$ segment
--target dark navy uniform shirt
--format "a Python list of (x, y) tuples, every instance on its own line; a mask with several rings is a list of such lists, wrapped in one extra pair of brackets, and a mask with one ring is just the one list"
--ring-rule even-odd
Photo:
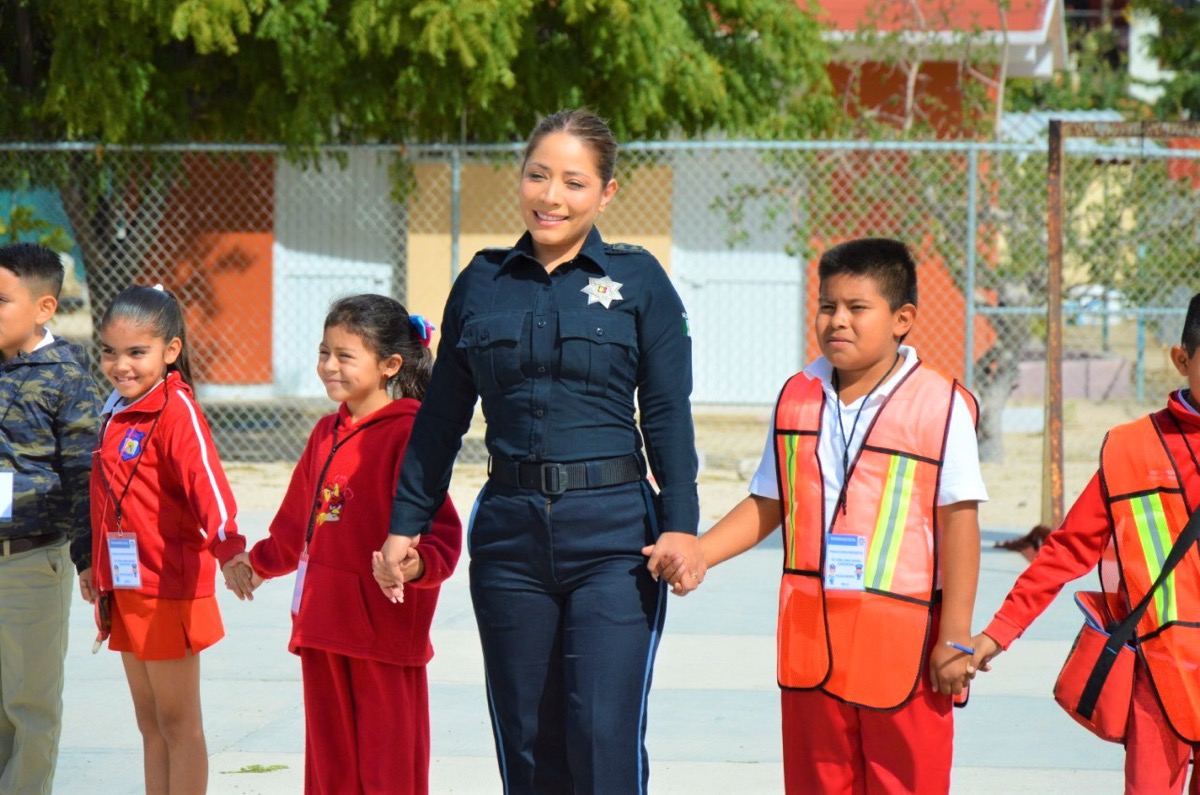
[(488, 452), (497, 459), (564, 463), (629, 455), (643, 448), (634, 413), (639, 407), (647, 460), (661, 490), (664, 531), (696, 532), (699, 516), (696, 485), (697, 463), (689, 398), (692, 386), (691, 345), (684, 307), (659, 262), (641, 247), (604, 243), (594, 227), (576, 258), (548, 272), (534, 257), (528, 232), (512, 249), (488, 249), (477, 254), (453, 285), (444, 314), (436, 364), (406, 451), (393, 506), (391, 531), (408, 535), (426, 532), (432, 515), (444, 498), (461, 440), (471, 421), (476, 395), (482, 399)]

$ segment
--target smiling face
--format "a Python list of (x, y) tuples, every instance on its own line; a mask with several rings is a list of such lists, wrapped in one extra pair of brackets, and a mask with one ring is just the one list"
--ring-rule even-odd
[(817, 339), (823, 355), (837, 369), (840, 383), (844, 388), (862, 382), (872, 384), (892, 367), (900, 339), (911, 329), (916, 310), (911, 303), (892, 310), (886, 297), (881, 294), (874, 278), (849, 274), (837, 274), (821, 281), (817, 315), (815, 322)]
[(339, 325), (326, 328), (319, 349), (317, 371), (331, 400), (346, 403), (352, 417), (357, 420), (386, 405), (391, 399), (387, 389), (388, 381), (400, 371), (403, 360), (399, 353), (382, 360), (365, 344), (362, 337)]
[(176, 361), (182, 349), (182, 341), (177, 337), (167, 340), (155, 334), (145, 326), (117, 317), (103, 327), (100, 332), (101, 370), (120, 396), (129, 401), (138, 399), (149, 391), (166, 376), (168, 366)]
[(595, 154), (583, 140), (564, 132), (551, 132), (542, 137), (525, 161), (522, 171), (520, 194), (520, 210), (522, 219), (532, 236), (535, 257), (549, 270), (573, 258), (581, 248), (598, 215), (603, 211), (617, 190), (617, 183), (613, 178), (605, 182), (599, 172)]
[(26, 283), (16, 273), (0, 265), (0, 355), (4, 361), (14, 358), (22, 351), (30, 352), (44, 336), (43, 328), (53, 315), (58, 302), (50, 295), (35, 296)]

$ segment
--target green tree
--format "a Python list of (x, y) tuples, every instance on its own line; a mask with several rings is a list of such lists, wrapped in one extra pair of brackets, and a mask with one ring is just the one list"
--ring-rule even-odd
[(1173, 72), (1173, 77), (1164, 84), (1164, 94), (1156, 104), (1156, 112), (1161, 118), (1171, 119), (1188, 118), (1200, 121), (1200, 48), (1196, 47), (1200, 39), (1200, 4), (1194, 0), (1135, 0), (1133, 5), (1154, 15), (1160, 23), (1160, 32), (1150, 43), (1150, 51), (1160, 62), (1163, 68)]
[(836, 111), (829, 92), (820, 26), (794, 3), (769, 0), (349, 0), (5, 0), (0, 3), (0, 41), (4, 68), (0, 78), (0, 136), (9, 140), (83, 139), (111, 143), (246, 141), (311, 146), (325, 143), (475, 141), (510, 140), (522, 136), (539, 116), (564, 106), (589, 105), (611, 118), (620, 137), (641, 138), (720, 131), (733, 136), (805, 136), (828, 128)]
[(310, 165), (320, 165), (317, 147), (326, 144), (517, 141), (545, 114), (563, 107), (586, 105), (609, 117), (618, 136), (626, 139), (717, 133), (730, 136), (803, 137), (828, 129), (837, 111), (824, 68), (826, 53), (818, 23), (794, 3), (771, 0), (159, 0), (0, 0), (0, 141), (89, 141), (98, 144), (51, 157), (11, 150), (0, 154), (0, 187), (17, 190), (54, 185), (62, 197), (83, 255), (94, 314), (151, 255), (171, 194), (186, 172), (183, 156), (105, 150), (105, 145), (210, 142), (281, 144)]

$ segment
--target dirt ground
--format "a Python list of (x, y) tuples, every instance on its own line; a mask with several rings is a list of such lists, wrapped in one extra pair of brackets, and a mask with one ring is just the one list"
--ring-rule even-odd
[[(697, 438), (703, 464), (699, 484), (703, 524), (715, 521), (747, 494), (746, 488), (761, 452), (769, 411), (765, 409), (696, 413)], [(1004, 435), (1004, 461), (983, 463), (983, 472), (991, 500), (979, 508), (982, 527), (1023, 533), (1041, 520), (1042, 434), (1012, 434)], [(1108, 428), (1144, 414), (1156, 406), (1116, 401), (1068, 401), (1064, 409), (1065, 493), (1067, 508), (1095, 471), (1100, 443)], [(291, 463), (254, 464), (235, 462), (225, 466), (241, 510), (272, 511), (280, 504), (290, 476)], [(465, 514), (486, 477), (484, 464), (463, 462), (456, 467), (451, 489), (452, 497)]]

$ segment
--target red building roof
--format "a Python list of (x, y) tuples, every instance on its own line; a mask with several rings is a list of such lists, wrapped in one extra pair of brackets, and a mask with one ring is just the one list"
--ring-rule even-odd
[[(968, 38), (976, 42), (1007, 49), (1008, 75), (1047, 77), (1067, 62), (1063, 0), (1012, 0), (1011, 4), (987, 0), (823, 0), (814, 4), (818, 17), (830, 27), (829, 40), (855, 50), (856, 60), (869, 55), (869, 37), (873, 34), (900, 34), (906, 44), (928, 44), (931, 49)], [(796, 0), (803, 7), (807, 7), (805, 0)]]

